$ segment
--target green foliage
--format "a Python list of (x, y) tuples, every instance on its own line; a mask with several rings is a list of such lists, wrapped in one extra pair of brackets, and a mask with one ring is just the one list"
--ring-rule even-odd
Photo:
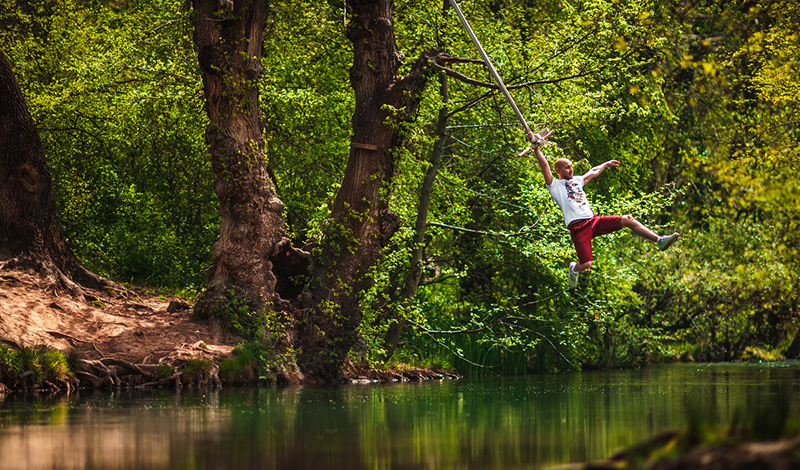
[[(413, 300), (402, 296), (412, 244), (420, 186), (427, 169), (442, 97), (436, 86), (426, 89), (415, 121), (403, 124), (404, 147), (393, 149), (396, 174), (383, 193), (402, 225), (370, 274), (375, 283), (362, 296), (361, 349), (355, 353), (377, 365), (386, 351), (383, 339), (393, 321), (408, 321), (395, 361), (445, 365), (473, 374), (540, 372), (588, 367), (634, 366), (661, 359), (725, 359), (778, 356), (796, 334), (800, 196), (797, 192), (799, 7), (791, 2), (698, 2), (691, 4), (594, 0), (565, 3), (508, 1), (504, 3), (477, 1), (461, 5), (532, 127), (557, 130), (547, 156), (572, 158), (578, 174), (610, 158), (622, 161), (588, 186), (596, 213), (630, 213), (658, 231), (681, 230), (683, 239), (666, 254), (625, 232), (595, 240), (595, 264), (574, 292), (566, 289), (566, 266), (575, 253), (558, 210), (544, 187), (536, 161), (514, 157), (525, 142), (511, 110), (497, 92), (448, 78), (448, 130), (428, 216), (423, 259), (423, 280)], [(89, 268), (119, 280), (167, 287), (193, 294), (203, 285), (220, 220), (203, 133), (206, 123), (189, 13), (173, 0), (112, 3), (1, 0), (0, 45), (9, 56), (41, 134), (53, 174), (59, 213), (70, 245)], [(333, 233), (342, 246), (315, 246), (318, 259), (351, 247), (352, 236), (328, 221), (329, 208), (343, 176), (350, 143), (354, 99), (348, 78), (352, 60), (341, 4), (274, 1), (263, 44), (260, 103), (270, 175), (285, 206), (289, 230), (297, 245)], [(442, 3), (398, 1), (393, 19), (404, 74), (423, 50), (439, 49), (459, 57), (478, 57), (452, 11), (442, 12)], [(237, 331), (251, 339), (220, 372), (243, 382), (268, 378), (284, 329), (275, 312), (263, 312), (231, 293), (227, 310), (218, 312)], [(455, 61), (449, 67), (482, 82), (492, 81), (483, 65)]]
[(341, 10), (326, 2), (294, 1), (271, 2), (273, 17), (265, 35), (262, 64), (265, 70), (264, 79), (259, 82), (268, 165), (275, 177), (275, 182), (286, 207), (287, 221), (293, 236), (303, 240), (307, 238), (312, 225), (327, 217), (326, 203), (330, 204), (343, 175), (350, 143), (350, 118), (352, 114), (353, 99), (348, 76), (349, 64), (352, 60), (349, 42), (344, 35)]
[(181, 366), (179, 370), (181, 373), (181, 382), (185, 384), (193, 384), (203, 381), (209, 370), (215, 366), (210, 359), (190, 359)]
[(160, 1), (124, 3), (112, 6), (77, 2), (8, 2), (0, 15), (0, 22), (10, 26), (0, 34), (0, 45), (9, 55), (31, 112), (37, 123), (53, 177), (62, 225), (71, 247), (89, 268), (119, 280), (180, 288), (188, 283), (204, 283), (204, 271), (210, 262), (210, 248), (218, 232), (216, 202), (211, 186), (211, 173), (202, 133), (205, 118), (199, 98), (202, 89), (191, 44), (190, 16), (181, 10), (181, 2)]
[(223, 383), (235, 385), (249, 385), (274, 381), (274, 376), (270, 369), (275, 366), (276, 359), (270, 347), (261, 341), (250, 341), (237, 346), (234, 350), (232, 356), (224, 360), (220, 365), (220, 378)]
[(0, 345), (0, 383), (12, 384), (29, 376), (35, 385), (42, 386), (49, 382), (61, 382), (71, 380), (73, 376), (68, 363), (68, 358), (61, 352), (44, 346), (30, 347), (24, 348), (20, 351), (16, 351), (5, 345)]
[(794, 324), (797, 313), (793, 304), (798, 276), (783, 260), (776, 247), (779, 243), (765, 227), (728, 221), (716, 221), (705, 230), (689, 232), (680, 247), (680, 254), (655, 263), (650, 279), (645, 280), (636, 288), (647, 294), (646, 301), (635, 315), (639, 322), (662, 330), (673, 348), (673, 354), (700, 360), (740, 359), (760, 355), (755, 351), (760, 348), (781, 349), (786, 347), (796, 331)]
[(223, 308), (215, 312), (213, 315), (225, 324), (230, 326), (238, 333), (248, 338), (254, 338), (260, 336), (266, 325), (266, 319), (264, 313), (260, 311), (260, 308), (250, 303), (240, 294), (232, 290), (228, 290), (225, 294), (226, 300), (221, 304)]
[(0, 344), (0, 382), (5, 381), (12, 377), (15, 377), (24, 372), (21, 355), (4, 344)]
[(175, 370), (173, 366), (169, 364), (163, 363), (158, 366), (156, 373), (158, 381), (159, 380), (171, 377), (175, 374)]

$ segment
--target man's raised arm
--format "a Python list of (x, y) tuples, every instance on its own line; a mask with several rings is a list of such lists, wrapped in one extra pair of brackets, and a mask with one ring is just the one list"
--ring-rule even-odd
[(546, 185), (550, 186), (554, 178), (552, 172), (550, 165), (543, 153), (542, 153), (541, 148), (544, 144), (547, 138), (555, 132), (546, 128), (535, 134), (531, 130), (528, 134), (528, 139), (533, 143), (518, 154), (519, 157), (523, 156), (533, 150), (545, 180)]
[(584, 185), (590, 181), (601, 174), (606, 168), (610, 166), (617, 167), (620, 165), (620, 162), (616, 160), (610, 160), (600, 165), (598, 165), (589, 170), (590, 171), (583, 175), (584, 181)]

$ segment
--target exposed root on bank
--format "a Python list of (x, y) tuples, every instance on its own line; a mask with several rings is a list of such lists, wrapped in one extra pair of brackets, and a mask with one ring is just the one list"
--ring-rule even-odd
[(455, 379), (460, 378), (460, 376), (450, 371), (398, 366), (380, 370), (368, 365), (362, 366), (358, 366), (349, 361), (347, 361), (343, 375), (346, 381), (350, 383), (361, 384), (393, 382), (415, 382), (432, 380)]
[(14, 272), (24, 272), (32, 274), (36, 287), (57, 296), (65, 292), (72, 297), (78, 300), (85, 300), (84, 295), (88, 290), (98, 290), (116, 294), (122, 296), (126, 296), (131, 293), (127, 288), (92, 272), (75, 260), (71, 264), (69, 275), (62, 270), (49, 258), (40, 259), (30, 255), (25, 255), (16, 257), (3, 257), (0, 261), (0, 271), (6, 276)]
[(749, 470), (753, 469), (772, 470), (787, 470), (800, 468), (800, 437), (764, 442), (744, 442), (736, 439), (718, 444), (699, 444), (689, 433), (666, 432), (616, 453), (606, 460), (584, 463), (576, 463), (554, 467), (549, 470), (617, 470), (621, 469), (674, 470)]

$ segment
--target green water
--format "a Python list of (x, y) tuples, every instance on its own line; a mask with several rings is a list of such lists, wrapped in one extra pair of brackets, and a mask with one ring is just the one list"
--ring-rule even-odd
[(448, 380), (441, 382), (360, 386), (227, 389), (209, 393), (123, 390), (87, 393), (70, 396), (0, 396), (0, 469), (65, 469), (88, 468), (117, 469), (453, 469), (535, 469), (568, 462), (599, 458), (666, 430), (682, 429), (687, 425), (688, 407), (707, 424), (729, 426), (734, 419), (776, 426), (782, 416), (797, 418), (800, 407), (800, 363), (794, 362), (754, 364), (672, 365), (629, 371), (597, 372), (506, 378)]

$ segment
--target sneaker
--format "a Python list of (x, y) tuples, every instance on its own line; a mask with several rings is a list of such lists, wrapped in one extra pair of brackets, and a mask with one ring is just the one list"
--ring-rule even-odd
[(574, 267), (578, 264), (574, 261), (572, 261), (569, 266), (568, 282), (571, 289), (572, 288), (573, 289), (577, 287), (578, 281), (578, 273), (574, 271)]
[(677, 241), (680, 235), (680, 234), (676, 232), (672, 234), (664, 236), (660, 236), (657, 241), (658, 246), (660, 251), (664, 251), (668, 249), (675, 241)]

